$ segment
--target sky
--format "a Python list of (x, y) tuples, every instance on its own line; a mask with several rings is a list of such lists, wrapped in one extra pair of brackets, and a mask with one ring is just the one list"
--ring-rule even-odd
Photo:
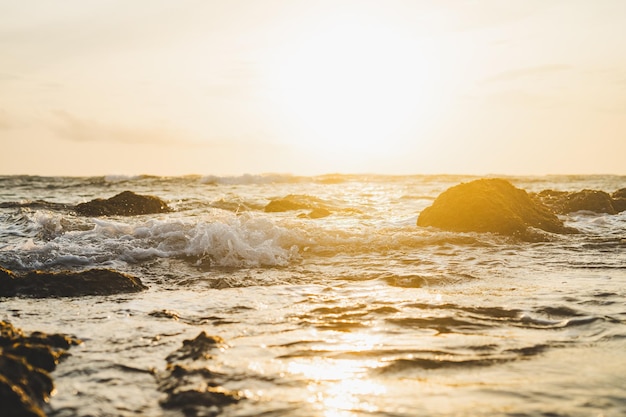
[(379, 0), (220, 0), (20, 0), (0, 0), (0, 175), (181, 175), (192, 174), (231, 175), (273, 173), (308, 175), (331, 173), (522, 175), (569, 174), (626, 174), (626, 0)]

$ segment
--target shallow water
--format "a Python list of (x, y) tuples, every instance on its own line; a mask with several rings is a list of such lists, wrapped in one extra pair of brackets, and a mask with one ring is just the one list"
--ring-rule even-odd
[[(233, 416), (622, 416), (626, 412), (626, 215), (575, 213), (563, 219), (583, 232), (538, 243), (520, 242), (491, 234), (453, 233), (415, 226), (418, 213), (447, 188), (472, 177), (446, 176), (349, 176), (297, 177), (276, 175), (232, 177), (122, 177), (72, 178), (0, 177), (0, 265), (14, 270), (110, 267), (139, 276), (150, 289), (140, 294), (58, 299), (0, 299), (3, 318), (24, 329), (73, 334), (85, 341), (53, 373), (58, 391), (50, 403), (51, 416), (183, 416), (181, 409), (164, 409), (158, 383), (167, 368), (166, 357), (203, 331), (226, 341), (205, 359), (186, 364), (195, 369), (209, 368), (216, 376), (209, 380), (199, 372), (191, 382), (201, 388), (209, 384), (240, 393), (241, 401), (221, 407), (205, 407), (197, 414)], [(76, 216), (68, 206), (95, 198), (108, 198), (125, 189), (166, 199), (175, 212), (148, 216), (92, 218)], [(613, 176), (509, 177), (514, 184), (529, 191), (599, 189), (611, 192), (626, 186), (626, 178)], [(296, 194), (310, 208), (279, 213), (264, 213), (268, 201)], [(320, 220), (301, 217), (320, 205), (333, 214)]]

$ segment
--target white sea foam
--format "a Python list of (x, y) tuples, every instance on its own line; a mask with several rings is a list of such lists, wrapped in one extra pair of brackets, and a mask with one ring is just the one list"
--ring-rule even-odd
[(235, 267), (284, 266), (299, 258), (298, 249), (293, 242), (293, 232), (277, 225), (269, 219), (251, 215), (236, 216), (216, 210), (221, 215), (208, 217), (198, 221), (176, 218), (151, 219), (140, 223), (127, 223), (110, 219), (92, 219), (93, 227), (88, 230), (64, 230), (61, 216), (41, 213), (37, 217), (38, 224), (51, 238), (44, 241), (29, 241), (30, 257), (23, 266), (36, 268), (61, 264), (84, 265), (115, 261), (134, 263), (158, 257), (181, 257), (218, 266)]
[(219, 176), (211, 175), (205, 176), (200, 179), (200, 183), (209, 184), (240, 185), (257, 184), (284, 183), (288, 183), (296, 181), (296, 177), (286, 174), (263, 174), (259, 175), (246, 174), (239, 176)]
[(140, 175), (115, 175), (111, 174), (113, 175), (106, 175), (104, 178), (105, 182), (112, 183), (118, 183), (123, 182), (130, 181), (142, 178), (142, 176)]

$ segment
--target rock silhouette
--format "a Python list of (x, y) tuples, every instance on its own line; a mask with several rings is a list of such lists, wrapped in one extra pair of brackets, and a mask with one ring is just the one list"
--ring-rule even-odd
[(139, 195), (129, 191), (125, 191), (108, 199), (97, 199), (84, 203), (79, 204), (74, 208), (78, 214), (86, 216), (102, 216), (113, 215), (126, 216), (161, 213), (170, 212), (171, 210), (166, 202), (155, 196), (149, 196)]
[(622, 190), (617, 191), (611, 195), (604, 191), (584, 189), (580, 191), (572, 192), (549, 190), (544, 190), (537, 194), (538, 199), (556, 213), (561, 214), (566, 214), (579, 211), (589, 211), (597, 213), (615, 214), (620, 212), (626, 210), (626, 201), (622, 196)]
[(222, 385), (227, 376), (221, 373), (212, 371), (208, 366), (214, 358), (220, 347), (225, 345), (224, 340), (217, 336), (209, 336), (203, 330), (196, 338), (183, 341), (183, 346), (168, 356), (166, 371), (155, 375), (159, 390), (167, 395), (160, 403), (162, 408), (170, 410), (180, 410), (186, 416), (196, 416), (217, 415), (222, 408), (230, 404), (236, 403), (243, 399), (242, 393), (226, 389)]
[(113, 294), (138, 292), (147, 289), (138, 278), (109, 269), (94, 269), (76, 272), (65, 271), (58, 272), (31, 271), (21, 275), (17, 275), (6, 269), (0, 267), (0, 296), (23, 296), (37, 298), (62, 297), (71, 297), (91, 295), (109, 295)]

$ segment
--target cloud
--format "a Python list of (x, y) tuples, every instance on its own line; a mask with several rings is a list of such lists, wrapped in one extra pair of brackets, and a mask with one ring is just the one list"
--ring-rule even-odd
[(482, 80), (481, 84), (487, 84), (519, 80), (520, 79), (547, 75), (567, 71), (571, 69), (570, 65), (554, 64), (552, 65), (547, 65), (523, 68), (514, 70), (506, 71), (500, 73)]
[(65, 139), (80, 142), (110, 142), (130, 144), (186, 145), (198, 145), (198, 143), (190, 140), (188, 136), (184, 131), (167, 128), (148, 128), (132, 127), (101, 123), (97, 121), (77, 117), (63, 110), (57, 110), (52, 112), (54, 119), (52, 127), (53, 131), (59, 136)]
[[(257, 131), (246, 134), (237, 134), (226, 137), (204, 137), (198, 134), (194, 135), (183, 129), (176, 129), (168, 127), (158, 127), (150, 128), (125, 126), (113, 124), (108, 124), (93, 120), (78, 117), (64, 110), (56, 110), (51, 112), (53, 119), (50, 127), (56, 135), (66, 140), (85, 143), (92, 142), (98, 142), (124, 144), (136, 144), (184, 147), (210, 147), (215, 149), (226, 148), (248, 149), (257, 148), (272, 149), (281, 147), (281, 145), (274, 142), (269, 135), (262, 131)], [(2, 114), (0, 111), (0, 123)]]

